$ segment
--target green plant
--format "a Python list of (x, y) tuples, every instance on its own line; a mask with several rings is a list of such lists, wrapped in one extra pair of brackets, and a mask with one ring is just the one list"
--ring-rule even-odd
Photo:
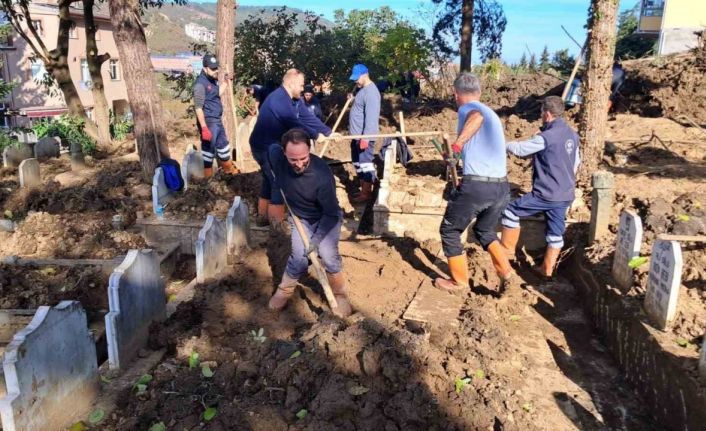
[(141, 394), (145, 392), (147, 388), (147, 384), (152, 381), (153, 377), (149, 374), (143, 374), (137, 381), (133, 386), (133, 389), (136, 389), (138, 394)]
[(205, 421), (209, 421), (213, 419), (216, 415), (217, 413), (217, 409), (213, 407), (208, 407), (210, 408), (206, 408), (203, 414), (203, 417)]
[(166, 431), (166, 425), (163, 423), (165, 422), (160, 422), (153, 424), (149, 429), (148, 431)]
[(99, 423), (104, 419), (105, 415), (105, 411), (101, 409), (96, 409), (89, 414), (88, 420), (90, 424), (94, 425)]
[(264, 330), (263, 328), (259, 328), (259, 329), (256, 333), (255, 329), (250, 331), (250, 336), (252, 337), (254, 341), (258, 342), (263, 343), (268, 339), (264, 336)]
[(94, 152), (96, 148), (96, 144), (94, 140), (89, 137), (84, 131), (85, 123), (84, 119), (66, 114), (55, 120), (42, 120), (34, 124), (32, 128), (36, 135), (40, 139), (46, 136), (53, 136), (61, 138), (64, 142), (80, 144), (82, 151), (86, 154), (90, 154)]
[(305, 409), (301, 409), (296, 413), (296, 417), (300, 420), (305, 418), (308, 414), (308, 411)]
[(465, 386), (471, 382), (471, 378), (469, 377), (465, 377), (463, 378), (457, 378), (455, 381), (455, 391), (457, 394), (461, 393), (461, 392)]
[(648, 262), (648, 258), (647, 257), (639, 256), (635, 256), (628, 262), (628, 266), (633, 269), (634, 269)]
[(111, 137), (116, 140), (121, 141), (126, 140), (127, 134), (131, 132), (133, 128), (133, 123), (131, 119), (127, 116), (123, 116), (116, 118), (114, 111), (110, 109), (110, 127)]
[(202, 369), (202, 374), (204, 377), (209, 378), (213, 377), (214, 373), (213, 372), (209, 366), (203, 366)]
[(196, 351), (192, 351), (188, 359), (189, 368), (196, 368), (199, 364), (199, 355)]
[(5, 148), (10, 147), (16, 147), (20, 145), (19, 141), (17, 139), (10, 135), (4, 130), (0, 130), (0, 154)]

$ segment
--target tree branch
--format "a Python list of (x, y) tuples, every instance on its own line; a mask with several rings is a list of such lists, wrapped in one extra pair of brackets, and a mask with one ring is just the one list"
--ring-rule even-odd
[(40, 48), (46, 58), (51, 58), (50, 53), (37, 31), (32, 24), (32, 18), (28, 8), (28, 4), (25, 2), (21, 2), (19, 5), (25, 18), (28, 28), (35, 39)]

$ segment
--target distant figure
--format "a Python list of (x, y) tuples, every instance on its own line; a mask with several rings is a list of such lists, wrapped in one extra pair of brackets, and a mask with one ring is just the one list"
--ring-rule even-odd
[(314, 89), (312, 85), (307, 85), (304, 87), (303, 98), (303, 102), (305, 106), (314, 116), (318, 118), (323, 122), (324, 118), (320, 103), (318, 99), (314, 93)]
[(612, 70), (611, 93), (609, 103), (609, 110), (616, 101), (619, 94), (619, 91), (626, 79), (626, 74), (620, 63), (616, 61), (613, 65)]

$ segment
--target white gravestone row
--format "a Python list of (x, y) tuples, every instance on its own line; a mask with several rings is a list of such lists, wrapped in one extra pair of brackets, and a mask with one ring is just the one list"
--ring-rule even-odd
[(624, 211), (621, 213), (612, 270), (612, 274), (620, 288), (624, 290), (628, 290), (632, 287), (633, 281), (633, 268), (629, 267), (629, 262), (635, 257), (639, 257), (643, 233), (642, 223), (640, 217), (635, 213), (631, 211)]
[(228, 212), (226, 222), (228, 255), (239, 255), (243, 250), (248, 248), (250, 237), (249, 214), (248, 205), (240, 196), (236, 196), (233, 203)]
[(204, 177), (204, 172), (203, 157), (201, 151), (197, 151), (190, 147), (185, 154), (183, 160), (182, 159), (181, 171), (184, 182), (184, 190), (187, 190), (192, 178), (200, 179)]
[(29, 158), (21, 162), (19, 166), (19, 177), (20, 187), (24, 188), (28, 188), (40, 186), (41, 184), (40, 166), (38, 160), (33, 158)]
[(125, 366), (141, 348), (146, 346), (149, 333), (149, 328), (152, 322), (163, 320), (166, 315), (166, 300), (164, 283), (160, 275), (160, 265), (155, 251), (148, 249), (141, 250), (130, 250), (121, 264), (114, 270), (109, 279), (108, 295), (109, 299), (109, 313), (105, 316), (109, 363), (111, 369), (117, 369)]
[(159, 166), (155, 171), (153, 178), (152, 191), (152, 197), (153, 211), (157, 214), (157, 207), (160, 206), (164, 207), (165, 203), (171, 195), (171, 192), (166, 185), (162, 169)]
[(43, 158), (60, 157), (60, 146), (61, 142), (60, 138), (56, 137), (50, 137), (46, 136), (38, 141), (34, 146), (34, 157), (39, 159)]
[(680, 287), (683, 262), (681, 250), (679, 243), (675, 241), (658, 240), (653, 244), (647, 291), (644, 304), (645, 310), (655, 326), (664, 331), (675, 317)]
[(7, 393), (0, 401), (0, 410), (3, 431), (36, 431), (65, 429), (75, 418), (88, 412), (98, 392), (98, 378), (96, 348), (93, 337), (88, 328), (86, 314), (78, 301), (62, 301), (55, 307), (43, 306), (38, 308), (31, 322), (23, 329), (16, 333), (5, 351), (3, 364)]
[(28, 145), (24, 144), (20, 144), (19, 146), (15, 146), (15, 145), (7, 147), (4, 149), (2, 154), (3, 158), (3, 167), (8, 168), (17, 168), (22, 161), (26, 159), (32, 158), (33, 154), (31, 149)]
[(200, 231), (195, 245), (197, 282), (202, 283), (209, 279), (217, 277), (227, 266), (227, 251), (226, 226), (224, 222), (220, 221), (212, 215), (208, 215), (205, 223), (203, 227)]

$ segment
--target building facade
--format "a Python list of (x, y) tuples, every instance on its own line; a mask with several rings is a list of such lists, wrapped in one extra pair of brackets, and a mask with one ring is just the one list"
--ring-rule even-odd
[(706, 30), (706, 0), (642, 0), (638, 30), (641, 34), (658, 38), (657, 55), (664, 55), (688, 51), (697, 46), (700, 32)]
[[(16, 87), (4, 102), (4, 107), (22, 113), (18, 116), (5, 117), (0, 125), (29, 127), (36, 119), (56, 117), (68, 112), (61, 91), (57, 88), (48, 88), (41, 83), (47, 73), (41, 60), (35, 59), (34, 51), (20, 35), (15, 34), (1, 48), (2, 62), (1, 78), (8, 82), (16, 82)], [(109, 106), (117, 115), (125, 114), (129, 110), (127, 92), (123, 77), (119, 54), (113, 36), (112, 25), (107, 11), (96, 10), (93, 15), (97, 29), (96, 40), (99, 54), (108, 53), (111, 58), (102, 65), (101, 73), (103, 78), (105, 95)], [(71, 10), (71, 17), (75, 24), (70, 33), (68, 62), (71, 76), (88, 115), (92, 115), (93, 105), (92, 84), (86, 57), (86, 36), (81, 3), (77, 3)], [(49, 51), (56, 47), (59, 28), (58, 7), (54, 4), (34, 2), (30, 4), (31, 22)], [(29, 25), (23, 21), (22, 26)]]
[(194, 23), (189, 23), (184, 26), (185, 32), (187, 36), (198, 41), (210, 43), (215, 43), (216, 37), (216, 32), (205, 27)]

